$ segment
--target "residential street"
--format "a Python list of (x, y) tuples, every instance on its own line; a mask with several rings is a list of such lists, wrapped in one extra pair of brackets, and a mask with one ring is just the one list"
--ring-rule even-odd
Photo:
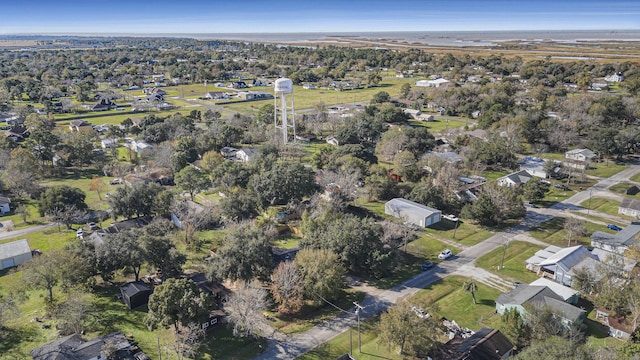
[[(529, 229), (556, 216), (576, 216), (564, 211), (566, 209), (579, 210), (578, 204), (589, 198), (591, 189), (593, 197), (597, 193), (600, 197), (615, 198), (619, 200), (619, 196), (605, 191), (610, 187), (620, 182), (630, 182), (629, 178), (640, 171), (640, 165), (633, 165), (608, 179), (602, 179), (591, 188), (585, 190), (548, 209), (529, 209), (521, 224), (497, 233), (480, 243), (465, 249), (450, 259), (425, 272), (419, 274), (388, 290), (375, 289), (369, 286), (362, 286), (358, 289), (368, 294), (360, 304), (364, 309), (360, 315), (363, 320), (383, 311), (399, 300), (412, 295), (445, 277), (453, 274), (473, 278), (478, 281), (505, 292), (512, 288), (512, 284), (489, 272), (474, 265), (475, 261), (483, 255), (505, 244), (507, 240), (514, 240), (526, 241), (543, 246), (546, 244), (526, 234)], [(264, 352), (255, 358), (260, 360), (277, 359), (293, 359), (307, 352), (347, 330), (355, 324), (355, 307), (348, 310), (349, 314), (344, 313), (303, 333), (286, 336), (275, 332), (273, 337), (280, 340), (269, 339), (269, 346)], [(620, 219), (610, 215), (598, 213), (600, 217)]]
[(12, 238), (17, 237), (25, 236), (31, 233), (46, 229), (55, 226), (54, 224), (46, 224), (42, 225), (31, 226), (26, 228), (22, 228), (17, 230), (7, 231), (0, 231), (0, 241), (3, 240)]

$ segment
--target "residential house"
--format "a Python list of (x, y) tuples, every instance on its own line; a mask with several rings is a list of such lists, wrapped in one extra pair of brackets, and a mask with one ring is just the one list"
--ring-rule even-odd
[(520, 166), (520, 170), (525, 170), (531, 175), (544, 179), (549, 177), (547, 173), (545, 168), (546, 160), (535, 157), (530, 156), (526, 156), (517, 162)]
[(28, 138), (30, 134), (28, 128), (23, 125), (13, 125), (10, 129), (5, 132), (6, 137), (11, 139), (16, 142), (21, 142)]
[(0, 270), (2, 270), (16, 266), (18, 266), (32, 258), (32, 252), (26, 239), (23, 239), (7, 243), (0, 244)]
[(596, 320), (599, 320), (601, 323), (609, 328), (609, 335), (622, 340), (626, 340), (630, 338), (635, 329), (625, 315), (612, 313), (610, 310), (596, 308)]
[(412, 116), (410, 117), (418, 121), (418, 117), (423, 113), (419, 110), (413, 109), (406, 108), (408, 109), (404, 109), (403, 112), (405, 115)]
[(148, 149), (152, 149), (152, 145), (145, 142), (146, 141), (138, 140), (131, 140), (127, 145), (128, 148), (137, 153), (140, 153)]
[(435, 121), (435, 117), (433, 115), (421, 113), (421, 114), (418, 115), (417, 120), (428, 122), (430, 122)]
[(415, 85), (419, 87), (424, 87), (437, 88), (441, 86), (450, 82), (451, 81), (441, 78), (437, 78), (439, 79), (429, 80), (419, 80), (415, 82)]
[(512, 357), (515, 347), (506, 336), (496, 329), (482, 328), (469, 337), (465, 338), (457, 335), (443, 345), (437, 354), (433, 354), (434, 358), (454, 360), (503, 360)]
[(496, 312), (502, 316), (506, 311), (514, 309), (526, 318), (528, 312), (526, 306), (535, 306), (548, 307), (562, 319), (563, 324), (567, 325), (574, 324), (581, 324), (586, 317), (586, 311), (566, 302), (550, 288), (545, 286), (534, 286), (522, 284), (509, 292), (499, 295), (495, 302), (496, 304)]
[(243, 91), (242, 91), (237, 94), (240, 99), (245, 100), (258, 100), (269, 99), (273, 99), (273, 95), (269, 93), (265, 92)]
[[(116, 332), (92, 340), (86, 341), (78, 334), (68, 336), (58, 339), (34, 349), (29, 352), (34, 360), (98, 360), (107, 359), (107, 354), (104, 353), (107, 343), (115, 348), (115, 353), (112, 358), (118, 360), (135, 358), (140, 359), (148, 358), (145, 354), (136, 347), (133, 347), (121, 332)], [(132, 349), (137, 349), (133, 355)]]
[(497, 179), (498, 186), (506, 186), (511, 187), (516, 186), (520, 186), (525, 184), (534, 177), (528, 171), (524, 170), (520, 170), (520, 171), (512, 173), (503, 177)]
[(235, 82), (231, 82), (228, 86), (230, 88), (239, 89), (243, 88), (247, 88), (248, 87), (244, 81), (233, 81)]
[(640, 239), (640, 222), (633, 222), (622, 230), (614, 234), (598, 231), (593, 232), (591, 236), (591, 245), (595, 248), (601, 249), (612, 253), (621, 255)]
[(326, 143), (330, 144), (334, 146), (340, 146), (339, 141), (335, 136), (331, 135), (332, 136), (329, 136), (325, 139)]
[(116, 107), (116, 104), (114, 103), (109, 99), (101, 98), (99, 102), (92, 106), (91, 109), (93, 111), (101, 111), (110, 110)]
[(69, 129), (72, 131), (76, 131), (76, 132), (80, 131), (80, 128), (83, 127), (89, 126), (92, 124), (84, 120), (80, 119), (78, 120), (74, 120), (69, 123)]
[(441, 221), (442, 214), (440, 210), (436, 209), (402, 198), (395, 198), (385, 203), (385, 214), (390, 215), (409, 223), (422, 227), (427, 227)]
[(101, 140), (101, 146), (103, 149), (110, 148), (116, 148), (119, 146), (119, 142), (117, 138), (112, 138), (108, 139), (105, 139)]
[(156, 95), (162, 98), (163, 97), (168, 93), (164, 90), (160, 88), (156, 87), (151, 87), (153, 88), (146, 88), (144, 89), (144, 93), (148, 95)]
[(549, 288), (566, 302), (572, 304), (577, 304), (579, 297), (579, 292), (576, 290), (551, 280), (543, 277), (536, 280), (530, 283), (529, 285), (534, 286), (545, 286)]
[(241, 149), (236, 152), (235, 154), (235, 158), (240, 161), (245, 162), (249, 162), (253, 160), (258, 154), (260, 150), (253, 148), (244, 148), (246, 149)]
[(581, 169), (587, 169), (590, 163), (594, 161), (597, 155), (592, 151), (588, 149), (575, 149), (565, 152), (565, 159), (564, 164), (570, 167)]
[(223, 147), (220, 152), (223, 157), (228, 159), (229, 158), (235, 158), (236, 152), (237, 154), (238, 149), (231, 147)]
[(526, 267), (529, 270), (535, 272), (539, 275), (550, 278), (560, 283), (568, 286), (572, 286), (576, 270), (587, 269), (595, 272), (596, 267), (599, 262), (597, 257), (592, 254), (582, 245), (572, 247), (566, 248), (560, 248), (556, 246), (550, 246), (537, 252), (531, 257), (525, 261)]
[(316, 89), (315, 85), (311, 84), (304, 84), (303, 87), (303, 89), (312, 90), (312, 89)]
[(618, 208), (618, 213), (624, 215), (629, 216), (635, 218), (640, 218), (640, 200), (628, 198), (625, 197), (620, 204)]
[(5, 196), (0, 196), (0, 216), (2, 216), (11, 211), (10, 207), (11, 199)]
[(620, 72), (610, 75), (604, 77), (604, 80), (611, 83), (611, 82), (615, 83), (624, 81), (624, 77), (621, 72)]
[(140, 281), (136, 282), (130, 282), (123, 285), (120, 288), (122, 299), (129, 309), (133, 309), (147, 304), (150, 296), (153, 291), (151, 287), (143, 282)]
[(224, 100), (229, 98), (229, 94), (224, 92), (207, 92), (205, 96), (205, 98), (213, 100)]

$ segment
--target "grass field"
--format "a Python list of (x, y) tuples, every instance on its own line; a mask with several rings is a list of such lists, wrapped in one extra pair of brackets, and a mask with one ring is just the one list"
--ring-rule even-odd
[(424, 127), (428, 128), (431, 133), (435, 133), (440, 132), (444, 130), (463, 127), (470, 124), (472, 121), (461, 118), (455, 120), (451, 119), (436, 119), (435, 121), (427, 122), (415, 120), (410, 120), (408, 121), (411, 125), (416, 126)]
[(610, 191), (623, 195), (627, 197), (639, 199), (640, 197), (640, 192), (634, 195), (628, 195), (626, 194), (626, 190), (633, 186), (634, 186), (634, 184), (626, 182), (622, 182), (614, 185), (609, 188)]
[(556, 246), (563, 247), (579, 245), (589, 246), (591, 241), (589, 237), (595, 230), (610, 232), (614, 232), (607, 229), (606, 226), (594, 224), (590, 222), (585, 222), (586, 235), (582, 236), (573, 236), (570, 244), (568, 244), (568, 234), (564, 227), (567, 219), (560, 217), (544, 222), (530, 231), (530, 235), (537, 239)]
[(445, 219), (440, 222), (425, 229), (425, 232), (432, 235), (437, 238), (442, 238), (456, 242), (466, 246), (472, 246), (492, 236), (492, 233), (468, 221), (459, 221), (456, 230), (456, 223)]
[(429, 234), (426, 234), (408, 244), (408, 252), (415, 255), (430, 261), (438, 262), (437, 255), (443, 250), (450, 248), (455, 255), (460, 249), (449, 245), (445, 243), (438, 240)]
[[(506, 248), (506, 253), (504, 246), (495, 249), (476, 260), (476, 265), (502, 277), (512, 281), (519, 281), (529, 283), (537, 279), (536, 274), (527, 270), (525, 266), (525, 260), (534, 255), (541, 247), (530, 243), (518, 241), (511, 241)], [(504, 268), (498, 270), (502, 263), (503, 255), (504, 257)]]
[(621, 165), (617, 164), (612, 161), (607, 161), (609, 162), (604, 161), (604, 162), (591, 163), (589, 168), (585, 173), (589, 175), (596, 176), (606, 178), (616, 174), (619, 172), (628, 168), (628, 165)]
[(607, 199), (593, 197), (595, 198), (588, 199), (578, 204), (586, 209), (594, 210), (603, 213), (624, 218), (624, 216), (618, 214), (618, 208), (620, 204), (618, 201)]
[[(462, 285), (467, 279), (462, 277), (450, 276), (422, 290), (407, 301), (425, 301), (438, 307), (436, 316), (454, 320), (462, 326), (477, 330), (482, 327), (497, 327), (500, 323), (500, 317), (495, 314), (495, 298), (499, 295), (499, 291), (477, 282), (478, 288), (476, 295), (478, 303), (474, 305), (470, 294), (462, 290)], [(357, 332), (353, 330), (353, 342), (354, 356), (360, 360), (389, 359), (403, 359), (394, 348), (389, 349), (387, 344), (378, 343), (378, 331), (379, 317), (375, 317), (361, 324), (362, 353), (358, 352), (357, 345)], [(343, 354), (349, 353), (351, 345), (349, 330), (303, 356), (298, 359), (309, 360), (334, 359)]]

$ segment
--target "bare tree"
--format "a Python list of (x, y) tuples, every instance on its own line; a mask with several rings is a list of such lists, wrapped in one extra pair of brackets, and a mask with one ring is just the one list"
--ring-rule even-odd
[(71, 224), (80, 220), (86, 217), (86, 211), (79, 209), (75, 206), (66, 206), (66, 207), (51, 209), (47, 214), (50, 220), (58, 224), (58, 231), (60, 231), (60, 224), (64, 224), (67, 228), (67, 229), (71, 229)]
[(173, 350), (176, 354), (177, 359), (181, 360), (185, 358), (195, 358), (198, 354), (198, 350), (202, 343), (202, 341), (205, 336), (205, 331), (199, 324), (191, 322), (186, 326), (181, 326), (176, 333), (172, 344)]
[(267, 326), (263, 313), (268, 308), (267, 291), (257, 286), (244, 284), (226, 300), (224, 307), (228, 314), (228, 321), (233, 327), (233, 332), (234, 336), (246, 337), (249, 336), (257, 337), (261, 330)]
[(272, 283), (271, 286), (271, 291), (276, 302), (279, 303), (278, 311), (282, 313), (295, 313), (301, 309), (303, 301), (303, 283), (302, 274), (294, 263), (290, 261), (280, 263), (271, 276)]
[(93, 308), (91, 302), (91, 300), (87, 294), (77, 291), (73, 291), (68, 293), (65, 301), (61, 303), (54, 316), (59, 320), (58, 324), (63, 334), (81, 334), (84, 330), (84, 326)]
[(570, 217), (565, 220), (564, 227), (567, 233), (568, 243), (567, 247), (571, 246), (571, 242), (574, 236), (584, 236), (587, 230), (583, 221), (576, 218)]

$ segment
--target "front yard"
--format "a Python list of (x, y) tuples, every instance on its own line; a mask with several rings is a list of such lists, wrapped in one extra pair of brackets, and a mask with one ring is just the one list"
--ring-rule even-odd
[[(525, 260), (534, 255), (536, 251), (542, 249), (542, 247), (527, 242), (517, 241), (511, 241), (504, 251), (506, 246), (499, 247), (479, 258), (476, 262), (477, 266), (489, 271), (511, 281), (518, 281), (526, 283), (530, 283), (538, 278), (536, 274), (527, 270), (525, 266)], [(503, 268), (499, 269), (502, 264), (504, 264)], [(504, 256), (504, 263), (502, 260)]]

